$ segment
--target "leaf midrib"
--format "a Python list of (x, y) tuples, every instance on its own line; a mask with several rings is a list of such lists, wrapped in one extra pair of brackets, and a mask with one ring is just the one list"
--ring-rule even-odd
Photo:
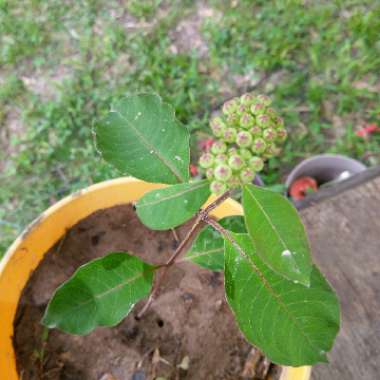
[(286, 250), (289, 248), (278, 232), (276, 228), (271, 221), (268, 215), (255, 196), (254, 196), (249, 188), (250, 187), (246, 187), (247, 190), (250, 195), (253, 199), (253, 200), (257, 205), (263, 214), (264, 214), (265, 218), (276, 235), (280, 241), (284, 249)]
[(114, 287), (110, 288), (103, 292), (96, 295), (93, 295), (93, 297), (88, 299), (88, 300), (82, 302), (67, 310), (66, 312), (62, 313), (62, 315), (65, 315), (72, 312), (72, 311), (85, 305), (89, 303), (95, 299), (100, 299), (106, 295), (136, 281), (138, 279), (142, 277), (146, 271), (145, 269), (145, 271), (119, 284)]
[(149, 141), (145, 139), (144, 135), (140, 133), (140, 131), (130, 123), (128, 119), (124, 117), (124, 116), (120, 111), (116, 110), (112, 110), (111, 112), (118, 114), (135, 133), (141, 140), (143, 144), (149, 152), (150, 154), (154, 154), (171, 172), (176, 178), (179, 182), (185, 182), (185, 180), (180, 173), (178, 173), (177, 168), (174, 167), (176, 166), (172, 166), (171, 162), (166, 160), (166, 158), (159, 153), (153, 145), (151, 145)]
[(213, 254), (216, 252), (220, 251), (223, 252), (223, 247), (219, 247), (221, 248), (215, 248), (207, 251), (199, 252), (194, 252), (194, 254), (190, 254), (184, 257), (183, 261), (186, 261), (190, 260), (194, 258), (201, 257), (206, 255)]
[[(156, 199), (152, 201), (149, 201), (138, 206), (140, 209), (144, 207), (151, 206), (162, 202), (165, 201), (179, 197), (185, 194), (201, 188), (207, 186), (207, 182), (200, 182), (197, 186), (191, 187), (182, 191), (183, 192), (178, 192), (169, 196), (165, 197), (161, 197)], [(157, 192), (161, 191), (163, 190), (157, 190)]]
[(292, 314), (285, 303), (281, 300), (281, 295), (277, 294), (268, 281), (265, 276), (262, 272), (252, 260), (250, 256), (246, 253), (238, 242), (231, 236), (234, 241), (240, 248), (238, 251), (242, 252), (244, 257), (248, 262), (251, 266), (253, 270), (257, 273), (259, 277), (262, 281), (264, 286), (268, 291), (273, 296), (280, 306), (285, 312), (296, 327), (297, 327), (301, 334), (309, 344), (313, 348), (318, 350), (319, 348), (313, 345), (313, 344), (307, 335), (303, 331), (299, 325), (296, 318)]

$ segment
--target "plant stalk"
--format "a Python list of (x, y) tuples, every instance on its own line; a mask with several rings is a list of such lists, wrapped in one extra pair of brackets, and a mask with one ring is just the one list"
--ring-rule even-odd
[(207, 216), (202, 220), (211, 226), (228, 240), (241, 255), (242, 256), (249, 261), (250, 261), (246, 254), (240, 246), (236, 241), (231, 235), (230, 231), (229, 231), (220, 225), (219, 223), (208, 216)]
[(162, 273), (159, 278), (155, 279), (152, 291), (146, 303), (137, 315), (135, 319), (140, 319), (146, 312), (156, 297), (161, 285), (167, 274), (171, 266), (175, 263), (178, 256), (182, 254), (186, 248), (188, 244), (195, 236), (199, 229), (200, 224), (204, 221), (209, 219), (208, 214), (226, 200), (231, 194), (231, 190), (228, 190), (219, 197), (204, 209), (200, 210), (191, 228), (188, 232), (185, 237), (181, 242), (172, 255), (165, 264), (156, 267), (157, 270), (163, 268)]
[(253, 261), (250, 258), (233, 237), (230, 231), (227, 230), (216, 221), (208, 216), (206, 216), (203, 221), (213, 227), (217, 231), (221, 234), (231, 243), (241, 256), (249, 262), (252, 268), (257, 274), (263, 282), (267, 288), (273, 293), (273, 289), (272, 288), (263, 274)]

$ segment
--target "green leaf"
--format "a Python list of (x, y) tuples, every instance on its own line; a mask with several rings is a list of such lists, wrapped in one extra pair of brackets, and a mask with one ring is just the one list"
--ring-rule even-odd
[(153, 278), (153, 267), (137, 258), (125, 253), (112, 253), (104, 257), (92, 261), (80, 267), (71, 278), (58, 288), (49, 303), (43, 319), (42, 323), (50, 328), (58, 328), (66, 332), (79, 335), (89, 334), (96, 326), (113, 326), (119, 323), (131, 310), (136, 302), (150, 294)]
[(180, 225), (190, 219), (201, 207), (207, 200), (210, 195), (209, 184), (207, 180), (175, 185), (161, 189), (152, 191), (143, 196), (136, 204), (136, 208), (137, 214), (140, 219), (145, 225), (154, 230), (166, 230)]
[[(210, 226), (206, 226), (200, 233), (195, 240), (190, 249), (185, 256), (184, 260), (193, 262), (207, 269), (215, 271), (224, 271), (224, 240), (222, 236)], [(219, 222), (224, 228), (230, 231), (238, 233), (242, 233), (246, 232), (243, 216), (224, 217)]]
[(309, 245), (304, 227), (296, 210), (293, 206), (286, 198), (281, 195), (265, 189), (251, 185), (244, 186), (243, 197), (243, 205), (247, 229), (257, 249), (258, 253), (264, 262), (272, 269), (290, 280), (301, 283), (308, 286), (310, 281), (310, 274), (312, 270), (312, 264)]
[(226, 241), (225, 264), (225, 284), (227, 300), (235, 315), (240, 328), (249, 342), (259, 347), (273, 362), (283, 365), (297, 366), (314, 364), (318, 362), (327, 362), (326, 352), (330, 350), (339, 329), (340, 310), (337, 298), (330, 286), (314, 265), (310, 277), (310, 287), (306, 287), (288, 280), (271, 270), (258, 256), (248, 234), (232, 235), (244, 254), (240, 252), (230, 242)]
[(105, 159), (119, 170), (149, 182), (171, 184), (189, 181), (189, 131), (176, 120), (172, 107), (162, 101), (159, 96), (151, 94), (140, 94), (127, 97), (119, 101), (113, 108), (106, 117), (95, 124), (96, 144)]

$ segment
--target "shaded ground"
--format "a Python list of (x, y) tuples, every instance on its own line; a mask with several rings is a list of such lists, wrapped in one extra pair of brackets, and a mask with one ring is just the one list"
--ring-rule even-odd
[(228, 98), (254, 88), (273, 97), (276, 108), (281, 110), (291, 134), (281, 158), (272, 160), (263, 176), (267, 184), (279, 183), (292, 166), (303, 157), (322, 152), (338, 152), (359, 158), (370, 166), (379, 162), (379, 137), (374, 135), (365, 139), (356, 136), (355, 132), (366, 124), (379, 122), (380, 23), (380, 3), (375, 1), (312, 2), (296, 3), (235, 1), (148, 0), (110, 1), (99, 0), (73, 1), (43, 0), (18, 2), (13, 0), (0, 3), (0, 246), (0, 254), (25, 225), (50, 204), (71, 191), (118, 174), (99, 159), (92, 146), (91, 129), (93, 119), (106, 111), (113, 100), (126, 93), (151, 90), (157, 92), (174, 105), (179, 119), (193, 131), (193, 141), (207, 133), (207, 122), (210, 112)]

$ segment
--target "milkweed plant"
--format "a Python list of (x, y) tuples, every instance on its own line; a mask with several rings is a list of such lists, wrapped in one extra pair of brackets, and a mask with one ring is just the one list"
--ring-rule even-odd
[[(248, 93), (224, 103), (221, 114), (210, 121), (210, 128), (215, 138), (211, 149), (200, 156), (199, 163), (204, 179), (191, 180), (189, 172), (190, 150), (188, 129), (177, 121), (172, 107), (155, 94), (139, 94), (126, 97), (117, 102), (106, 116), (94, 124), (96, 146), (103, 158), (123, 173), (148, 182), (167, 185), (146, 193), (135, 205), (137, 214), (141, 222), (152, 230), (170, 230), (190, 220), (191, 226), (186, 235), (165, 263), (153, 266), (128, 252), (114, 252), (83, 265), (64, 283), (56, 290), (46, 309), (42, 323), (51, 328), (57, 328), (68, 333), (80, 335), (88, 334), (98, 326), (114, 326), (130, 313), (136, 303), (146, 298), (144, 305), (136, 315), (140, 319), (154, 301), (167, 274), (176, 263), (186, 260), (213, 271), (223, 271), (226, 299), (245, 338), (260, 349), (274, 363), (293, 366), (310, 365), (319, 362), (327, 362), (326, 354), (331, 348), (339, 328), (340, 314), (338, 300), (333, 290), (312, 260), (307, 235), (295, 208), (284, 196), (253, 184), (254, 177), (262, 170), (267, 159), (281, 154), (281, 146), (287, 136), (283, 120), (271, 106), (271, 100), (267, 96)], [(239, 189), (242, 193), (242, 214), (217, 220), (213, 215), (214, 210)]]

